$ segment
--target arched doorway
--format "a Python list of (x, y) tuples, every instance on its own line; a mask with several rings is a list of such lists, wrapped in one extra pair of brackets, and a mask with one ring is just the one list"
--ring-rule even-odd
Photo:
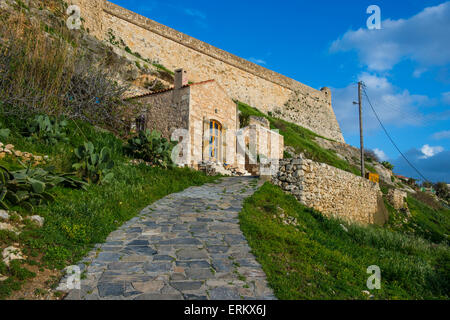
[(209, 126), (210, 132), (210, 136), (209, 149), (208, 153), (210, 160), (216, 162), (220, 161), (222, 134), (222, 126), (218, 121), (214, 120), (210, 120), (210, 124)]

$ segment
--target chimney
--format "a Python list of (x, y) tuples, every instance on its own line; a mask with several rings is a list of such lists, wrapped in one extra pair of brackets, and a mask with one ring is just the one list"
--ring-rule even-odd
[(188, 85), (187, 71), (186, 71), (182, 69), (178, 69), (176, 70), (175, 71), (175, 80), (174, 89), (179, 89), (183, 87), (184, 86)]

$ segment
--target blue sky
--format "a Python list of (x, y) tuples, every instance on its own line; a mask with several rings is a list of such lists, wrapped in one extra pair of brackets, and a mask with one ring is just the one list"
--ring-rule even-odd
[[(206, 42), (290, 77), (317, 89), (326, 86), (332, 88), (333, 106), (347, 143), (359, 146), (359, 136), (356, 107), (351, 103), (357, 99), (356, 81), (362, 80), (366, 83), (368, 95), (386, 127), (400, 148), (425, 177), (433, 181), (450, 181), (450, 1), (437, 0), (367, 1), (363, 0), (327, 1), (270, 1), (230, 0), (226, 1), (134, 0), (112, 0), (112, 2)], [(395, 164), (395, 173), (413, 177), (419, 177), (400, 157), (378, 124), (369, 106), (365, 100), (365, 143), (367, 148), (374, 149), (385, 159)], [(366, 22), (370, 15), (365, 12), (369, 5), (377, 5), (381, 8), (382, 30), (368, 30)]]

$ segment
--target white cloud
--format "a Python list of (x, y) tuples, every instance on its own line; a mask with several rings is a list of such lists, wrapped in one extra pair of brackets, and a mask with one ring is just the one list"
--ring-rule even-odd
[(385, 153), (384, 151), (377, 148), (376, 148), (373, 150), (376, 155), (379, 159), (381, 161), (387, 161), (389, 158)]
[(437, 146), (433, 147), (426, 144), (420, 150), (422, 153), (424, 155), (419, 158), (423, 159), (427, 159), (433, 157), (438, 154), (444, 151), (444, 148), (440, 146)]
[(433, 139), (439, 140), (444, 139), (449, 139), (450, 137), (450, 130), (448, 130), (444, 131), (438, 132), (432, 135)]
[(252, 57), (248, 58), (247, 60), (256, 64), (265, 65), (268, 63), (265, 60)]
[[(378, 76), (365, 72), (358, 76), (358, 81), (364, 81), (367, 87), (367, 93), (376, 111), (385, 125), (394, 125), (399, 127), (407, 125), (414, 126), (419, 126), (425, 124), (429, 121), (431, 116), (426, 116), (421, 112), (420, 107), (433, 104), (433, 100), (426, 96), (422, 95), (411, 94), (408, 90), (402, 90), (396, 87), (385, 77)], [(357, 106), (352, 103), (358, 99), (357, 92), (357, 86), (355, 82), (344, 88), (336, 88), (332, 89), (333, 103), (333, 107), (344, 134), (351, 134), (356, 133), (359, 128), (358, 111)], [(365, 98), (363, 102), (364, 126), (364, 132), (373, 131), (379, 128), (379, 124), (370, 107)]]
[(370, 70), (383, 71), (389, 70), (402, 60), (409, 59), (416, 62), (419, 66), (414, 73), (416, 77), (420, 76), (428, 66), (443, 66), (450, 63), (450, 43), (449, 39), (450, 21), (450, 0), (437, 6), (425, 8), (422, 12), (408, 19), (392, 20), (388, 19), (383, 21), (381, 30), (360, 29), (355, 31), (348, 31), (340, 38), (333, 42), (330, 49), (331, 52), (342, 52), (355, 50), (358, 54), (360, 61), (366, 65)]

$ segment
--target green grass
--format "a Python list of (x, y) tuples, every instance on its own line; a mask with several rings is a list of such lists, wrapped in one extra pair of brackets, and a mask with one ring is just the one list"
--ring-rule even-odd
[[(61, 172), (72, 172), (71, 166), (74, 160), (73, 149), (90, 139), (97, 148), (105, 146), (111, 149), (112, 157), (116, 164), (113, 170), (114, 178), (110, 183), (102, 185), (90, 185), (86, 191), (68, 189), (60, 187), (55, 188), (50, 191), (56, 198), (55, 202), (38, 207), (34, 213), (46, 218), (44, 227), (39, 229), (28, 223), (20, 235), (4, 231), (0, 232), (0, 247), (5, 247), (19, 241), (24, 254), (30, 257), (40, 257), (41, 265), (51, 268), (61, 268), (76, 263), (98, 243), (103, 243), (109, 234), (153, 202), (169, 194), (181, 191), (187, 187), (215, 181), (216, 177), (208, 177), (202, 173), (187, 169), (178, 168), (165, 170), (144, 165), (135, 166), (129, 165), (130, 159), (122, 154), (122, 141), (110, 133), (81, 122), (70, 122), (69, 134), (70, 142), (53, 145), (46, 145), (37, 141), (27, 140), (20, 135), (21, 120), (11, 119), (0, 119), (1, 123), (8, 123), (12, 136), (2, 143), (11, 143), (15, 145), (15, 149), (42, 155), (49, 155), (51, 165)], [(1, 273), (10, 277), (10, 279), (0, 283), (0, 298), (5, 298), (14, 290), (18, 290), (25, 279), (11, 273), (14, 271), (0, 266)], [(17, 162), (0, 160), (0, 164), (12, 169), (19, 168)], [(18, 208), (13, 208), (23, 215), (30, 214)]]
[[(388, 230), (380, 227), (365, 227), (354, 225), (346, 225), (348, 233), (340, 226), (342, 222), (324, 217), (319, 213), (302, 205), (293, 197), (267, 182), (262, 188), (246, 201), (240, 216), (241, 227), (255, 255), (265, 271), (270, 285), (279, 299), (369, 299), (362, 291), (370, 291), (374, 299), (447, 299), (450, 288), (450, 252), (448, 246), (443, 244), (439, 245), (433, 244), (422, 238)], [(368, 277), (367, 268), (372, 265), (378, 265), (381, 270), (381, 290), (369, 290), (366, 284)], [(281, 210), (289, 216), (297, 218), (299, 226), (287, 226), (281, 223), (281, 219), (273, 217)]]
[(413, 197), (409, 196), (407, 199), (407, 203), (411, 213), (411, 219), (406, 227), (414, 226), (414, 232), (423, 237), (437, 243), (449, 241), (450, 229), (450, 209), (443, 209), (439, 210), (433, 209)]
[(269, 121), (272, 129), (278, 129), (280, 134), (284, 137), (284, 142), (285, 146), (290, 146), (294, 148), (297, 153), (304, 153), (307, 158), (319, 162), (328, 164), (335, 167), (355, 174), (355, 175), (361, 176), (360, 170), (352, 166), (346, 161), (338, 157), (334, 151), (324, 149), (313, 140), (317, 137), (322, 137), (307, 129), (292, 123), (269, 116), (250, 106), (240, 102), (237, 102), (239, 110), (244, 115), (263, 117), (267, 118)]

